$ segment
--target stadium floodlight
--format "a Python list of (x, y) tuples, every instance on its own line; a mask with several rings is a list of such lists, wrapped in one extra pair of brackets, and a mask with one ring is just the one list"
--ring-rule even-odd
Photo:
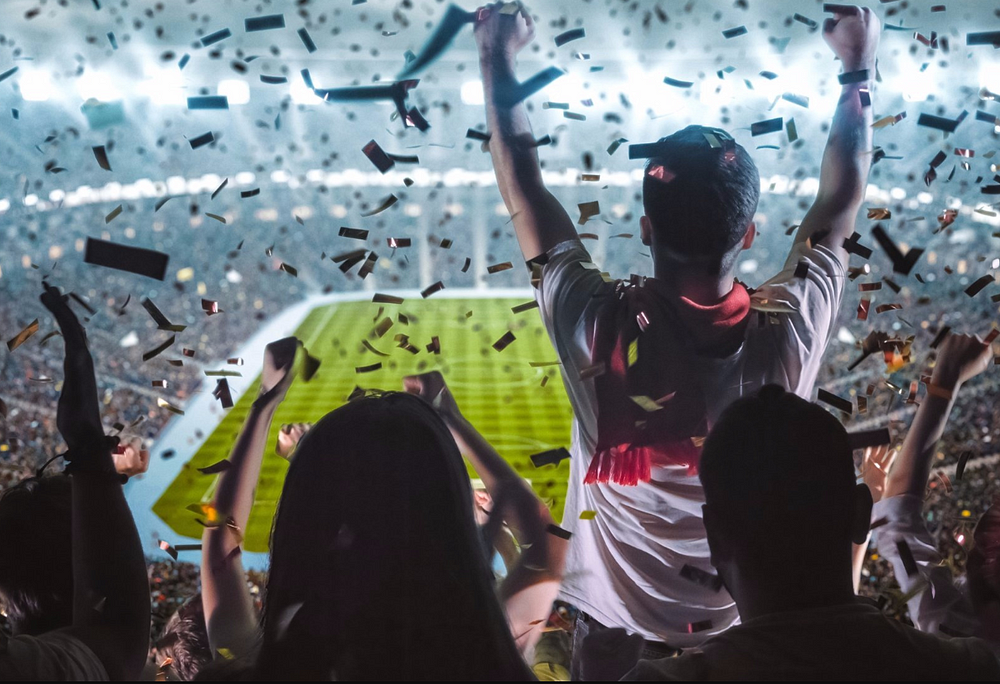
[(485, 101), (482, 81), (476, 80), (471, 80), (465, 82), (461, 85), (460, 94), (462, 102), (467, 105), (483, 105)]
[(160, 69), (155, 67), (146, 70), (146, 79), (138, 84), (136, 91), (149, 98), (154, 104), (163, 106), (170, 105), (184, 105), (186, 101), (185, 83), (181, 72), (176, 69)]
[(218, 85), (217, 91), (218, 95), (227, 97), (229, 105), (239, 105), (248, 104), (250, 97), (250, 90), (249, 86), (245, 81), (233, 79), (227, 79), (221, 81)]
[(297, 104), (315, 105), (322, 102), (320, 97), (300, 79), (293, 79), (290, 88), (290, 95), (293, 102)]
[(77, 91), (84, 100), (95, 99), (102, 102), (110, 102), (121, 99), (122, 95), (111, 76), (105, 73), (87, 70), (77, 79), (76, 84)]
[(23, 69), (18, 82), (23, 100), (36, 102), (41, 101), (46, 101), (52, 96), (53, 88), (49, 74), (45, 71), (32, 69)]

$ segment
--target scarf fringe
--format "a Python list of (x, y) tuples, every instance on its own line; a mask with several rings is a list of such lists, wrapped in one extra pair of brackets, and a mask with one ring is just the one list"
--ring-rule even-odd
[(635, 486), (641, 482), (648, 482), (651, 478), (651, 459), (650, 450), (646, 447), (631, 448), (626, 445), (621, 445), (610, 449), (599, 451), (592, 458), (590, 467), (584, 481), (585, 484), (606, 483), (612, 482), (619, 485), (628, 486)]

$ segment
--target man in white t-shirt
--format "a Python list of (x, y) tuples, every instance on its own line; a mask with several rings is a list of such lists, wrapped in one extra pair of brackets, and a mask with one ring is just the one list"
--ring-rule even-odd
[[(575, 412), (570, 479), (563, 525), (574, 532), (561, 597), (582, 609), (574, 644), (574, 678), (618, 678), (641, 656), (692, 646), (734, 624), (738, 614), (732, 600), (712, 575), (701, 512), (704, 497), (696, 471), (700, 444), (714, 420), (731, 401), (773, 382), (805, 397), (810, 394), (840, 306), (849, 254), (843, 246), (853, 233), (872, 157), (870, 89), (874, 75), (880, 21), (868, 10), (843, 6), (825, 26), (824, 37), (843, 62), (842, 89), (824, 157), (817, 200), (802, 222), (783, 271), (752, 294), (732, 277), (739, 252), (750, 248), (757, 233), (753, 222), (760, 191), (759, 175), (747, 151), (722, 130), (692, 126), (652, 144), (631, 146), (630, 156), (648, 158), (643, 185), (642, 240), (650, 249), (655, 277), (614, 284), (592, 262), (568, 214), (543, 184), (534, 139), (515, 72), (515, 55), (532, 40), (533, 22), (524, 10), (512, 14), (498, 3), (480, 14), (476, 26), (494, 169), (524, 256), (537, 269), (540, 312), (562, 363), (562, 376)], [(593, 519), (579, 520), (584, 511), (597, 513)]]

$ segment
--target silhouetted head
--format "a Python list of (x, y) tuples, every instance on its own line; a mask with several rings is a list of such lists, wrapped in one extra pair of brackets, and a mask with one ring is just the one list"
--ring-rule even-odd
[(700, 464), (700, 475), (705, 495), (704, 520), (714, 564), (739, 605), (751, 593), (777, 588), (784, 593), (804, 590), (799, 602), (827, 594), (831, 583), (853, 594), (851, 581), (852, 543), (863, 543), (868, 533), (872, 500), (866, 484), (856, 484), (851, 448), (843, 425), (827, 411), (771, 384), (754, 396), (736, 401), (722, 415), (705, 442)]
[(750, 247), (756, 233), (753, 221), (760, 194), (760, 180), (757, 168), (747, 151), (723, 130), (699, 126), (689, 126), (657, 142), (657, 155), (648, 160), (643, 181), (643, 200), (645, 215), (641, 221), (643, 243), (650, 246), (655, 263), (664, 269), (679, 266), (702, 270), (709, 275), (725, 275), (730, 272), (740, 251)]
[(71, 483), (67, 475), (28, 478), (0, 495), (0, 598), (14, 634), (36, 635), (71, 625), (73, 607)]
[(212, 662), (213, 656), (208, 637), (201, 592), (187, 599), (167, 621), (162, 637), (156, 642), (161, 664), (167, 657), (171, 661), (169, 666), (164, 669), (169, 673), (167, 679), (178, 679), (184, 681), (193, 681), (206, 665)]
[(430, 406), (417, 397), (397, 392), (357, 399), (326, 415), (304, 438), (288, 470), (271, 538), (271, 565), (266, 594), (263, 642), (257, 676), (285, 679), (523, 679), (530, 674), (519, 655), (494, 590), (492, 574), (473, 517), (470, 478), (452, 436)]
[(1000, 496), (996, 496), (990, 507), (977, 523), (973, 537), (974, 544), (968, 555), (967, 564), (967, 581), (971, 603), (980, 621), (983, 632), (979, 635), (995, 643), (1000, 642)]

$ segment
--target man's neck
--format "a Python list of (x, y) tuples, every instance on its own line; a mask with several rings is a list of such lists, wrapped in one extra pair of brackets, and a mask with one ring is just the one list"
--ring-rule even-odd
[(779, 588), (774, 586), (773, 579), (763, 583), (768, 588), (756, 592), (752, 586), (745, 586), (742, 591), (738, 590), (733, 593), (743, 622), (768, 615), (790, 612), (797, 612), (827, 608), (834, 606), (853, 604), (857, 598), (851, 585), (838, 582), (823, 582), (817, 578), (818, 582), (800, 590), (783, 585)]
[(706, 305), (716, 304), (733, 290), (733, 279), (730, 273), (714, 276), (686, 273), (674, 266), (662, 267), (654, 264), (654, 274), (657, 279), (666, 284), (680, 296), (688, 299), (697, 304)]

